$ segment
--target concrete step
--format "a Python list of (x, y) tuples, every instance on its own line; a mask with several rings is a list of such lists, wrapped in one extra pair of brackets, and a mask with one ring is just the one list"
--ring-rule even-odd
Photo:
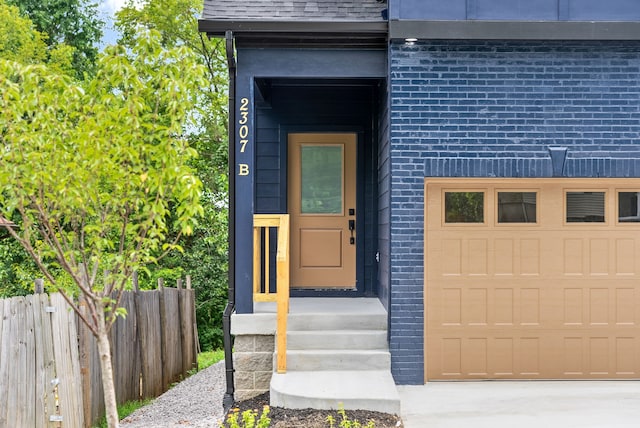
[(319, 372), (293, 371), (282, 374), (274, 373), (270, 385), (270, 397), (271, 405), (281, 407), (295, 409), (311, 408), (320, 409), (337, 409), (341, 406), (348, 410), (368, 410), (396, 414), (400, 414), (400, 398), (393, 379), (389, 371), (367, 370), (369, 371), (323, 371)]
[[(390, 353), (386, 350), (347, 350), (343, 349), (331, 350), (305, 350), (287, 349), (287, 371), (338, 371), (342, 370), (351, 371), (382, 370), (390, 371), (391, 363)], [(274, 361), (277, 355), (274, 352)]]
[(387, 330), (387, 320), (386, 313), (355, 313), (351, 314), (347, 313), (336, 314), (332, 313), (307, 313), (303, 314), (291, 312), (288, 317), (287, 328), (288, 331), (307, 331), (330, 330)]
[(327, 330), (320, 331), (314, 330), (309, 330), (305, 331), (289, 331), (287, 335), (287, 350), (326, 350), (330, 349), (335, 350), (375, 350), (373, 349), (385, 350), (388, 348), (387, 341), (387, 333), (383, 330)]

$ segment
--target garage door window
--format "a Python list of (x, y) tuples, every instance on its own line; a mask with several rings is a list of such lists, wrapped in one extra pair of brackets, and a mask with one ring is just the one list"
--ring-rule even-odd
[(566, 193), (566, 223), (605, 223), (605, 192), (572, 191)]
[(445, 223), (484, 223), (484, 192), (445, 192)]
[(618, 216), (619, 222), (640, 222), (640, 207), (639, 205), (640, 199), (638, 196), (640, 192), (618, 192)]
[(537, 197), (536, 192), (498, 192), (498, 223), (536, 223), (536, 205)]

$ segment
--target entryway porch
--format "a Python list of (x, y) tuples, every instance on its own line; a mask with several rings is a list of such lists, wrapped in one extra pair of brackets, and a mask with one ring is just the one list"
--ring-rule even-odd
[[(341, 405), (346, 409), (363, 409), (400, 414), (400, 399), (390, 369), (390, 355), (387, 343), (387, 312), (377, 298), (290, 298), (287, 327), (286, 371), (281, 373), (274, 372), (270, 382), (271, 404), (278, 407), (299, 408), (335, 409)], [(264, 326), (276, 322), (276, 306), (274, 302), (256, 302), (253, 316), (258, 316)]]

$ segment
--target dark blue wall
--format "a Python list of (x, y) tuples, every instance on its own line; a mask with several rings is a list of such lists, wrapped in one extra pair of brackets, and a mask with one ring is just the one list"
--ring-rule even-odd
[(391, 216), (390, 195), (391, 173), (390, 140), (389, 139), (390, 132), (389, 99), (389, 86), (385, 84), (381, 88), (380, 100), (384, 100), (380, 103), (380, 112), (378, 154), (378, 247), (379, 254), (378, 273), (378, 295), (380, 300), (389, 313), (390, 307), (390, 248), (391, 243), (390, 224)]
[(545, 177), (553, 175), (548, 147), (562, 146), (569, 148), (564, 173), (568, 177), (639, 177), (640, 171), (640, 42), (432, 42), (413, 45), (395, 44), (391, 45), (391, 197), (391, 342), (393, 375), (398, 383), (422, 383), (424, 379), (423, 346), (423, 265), (424, 178), (429, 176), (506, 177)]
[(535, 21), (632, 21), (640, 19), (640, 2), (636, 0), (490, 0), (389, 0), (390, 18), (404, 20), (512, 20)]

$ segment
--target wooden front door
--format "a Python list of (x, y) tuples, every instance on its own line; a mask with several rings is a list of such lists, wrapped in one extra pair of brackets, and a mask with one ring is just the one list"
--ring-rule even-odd
[(288, 135), (288, 203), (291, 225), (291, 287), (321, 289), (354, 289), (356, 285), (356, 235), (355, 231), (356, 211), (356, 154), (357, 138), (353, 133), (325, 134), (298, 133)]

